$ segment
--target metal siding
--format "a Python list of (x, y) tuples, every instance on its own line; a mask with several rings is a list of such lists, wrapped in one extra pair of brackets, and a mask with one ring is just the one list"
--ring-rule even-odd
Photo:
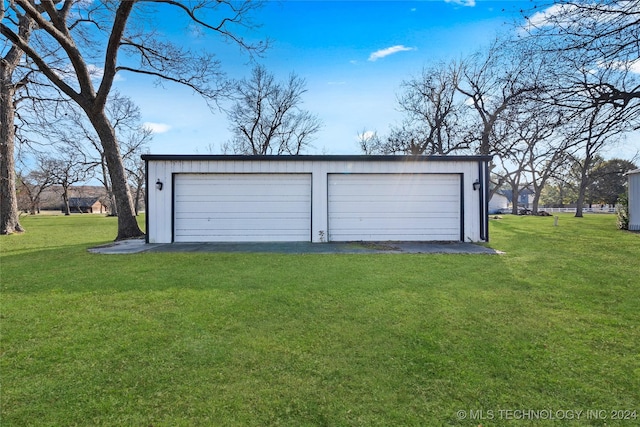
[(174, 240), (178, 242), (268, 241), (309, 241), (311, 232), (311, 174), (291, 174), (253, 173), (251, 174), (176, 174), (175, 183)]
[(417, 241), (459, 241), (461, 237), (461, 209), (460, 176), (453, 174), (400, 174), (382, 173), (380, 174), (330, 174), (328, 187), (329, 225), (329, 240), (334, 241), (390, 241), (394, 240)]
[(629, 206), (629, 230), (640, 231), (640, 172), (635, 172), (628, 174)]
[[(143, 156), (149, 165), (149, 184), (148, 235), (149, 243), (168, 243), (172, 241), (174, 228), (172, 224), (173, 216), (172, 205), (173, 201), (172, 174), (233, 173), (243, 174), (260, 172), (263, 166), (268, 164), (268, 172), (277, 174), (298, 173), (310, 174), (313, 188), (311, 208), (312, 221), (311, 240), (318, 243), (323, 235), (326, 242), (329, 233), (328, 220), (328, 174), (361, 173), (386, 174), (454, 174), (461, 180), (462, 193), (460, 203), (465, 208), (460, 211), (461, 234), (464, 241), (481, 241), (480, 231), (482, 227), (482, 202), (479, 192), (472, 191), (472, 183), (477, 179), (482, 180), (477, 165), (479, 161), (486, 162), (489, 158), (469, 157), (407, 158), (403, 156), (386, 157), (336, 156), (286, 156), (282, 157), (206, 156)], [(155, 181), (160, 178), (165, 185), (162, 191), (155, 190)]]

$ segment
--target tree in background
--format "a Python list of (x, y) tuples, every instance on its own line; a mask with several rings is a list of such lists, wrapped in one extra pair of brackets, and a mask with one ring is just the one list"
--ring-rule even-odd
[(264, 155), (273, 154), (286, 154), (297, 155), (310, 145), (315, 133), (321, 128), (321, 122), (316, 116), (300, 108), (306, 84), (305, 80), (292, 73), (285, 82), (279, 82), (263, 66), (259, 65), (253, 68), (250, 78), (237, 81), (233, 86), (233, 97), (235, 102), (227, 114), (234, 139), (224, 148), (240, 154)]
[(362, 149), (366, 152), (382, 154), (435, 155), (445, 155), (469, 148), (467, 142), (461, 138), (460, 126), (461, 112), (463, 108), (462, 100), (458, 95), (457, 88), (460, 70), (456, 64), (439, 63), (431, 67), (425, 67), (418, 76), (402, 82), (401, 89), (397, 102), (399, 111), (405, 114), (405, 118), (400, 126), (394, 127), (390, 130), (390, 134), (383, 140), (369, 135), (369, 138), (360, 140)]
[(591, 183), (588, 188), (586, 199), (589, 204), (605, 204), (613, 206), (617, 203), (619, 196), (626, 191), (627, 177), (624, 175), (631, 170), (637, 169), (637, 166), (631, 161), (620, 159), (612, 159), (610, 160), (597, 162), (590, 173)]
[[(86, 166), (96, 170), (94, 175), (101, 183), (108, 198), (108, 203), (111, 216), (117, 216), (118, 212), (104, 150), (99, 137), (82, 112), (72, 104), (64, 105), (62, 114), (56, 118), (45, 116), (39, 116), (39, 125), (31, 127), (59, 147), (67, 148), (84, 154)], [(129, 184), (135, 184), (134, 209), (137, 215), (139, 208), (139, 198), (142, 188), (136, 184), (140, 182), (140, 170), (134, 166), (136, 161), (140, 161), (140, 155), (147, 151), (153, 136), (151, 130), (142, 126), (140, 108), (129, 98), (115, 91), (109, 96), (105, 110), (108, 117), (112, 124), (117, 137)], [(137, 176), (131, 177), (131, 173)]]
[(71, 148), (59, 149), (55, 156), (44, 160), (49, 166), (49, 172), (53, 183), (60, 185), (62, 189), (63, 207), (65, 215), (70, 215), (69, 194), (69, 190), (72, 185), (88, 180), (91, 176), (91, 167), (85, 160), (83, 154)]
[(640, 102), (640, 87), (637, 73), (632, 72), (633, 67), (640, 65), (638, 57), (638, 45), (640, 22), (640, 7), (637, 1), (621, 0), (556, 0), (552, 6), (543, 11), (531, 11), (527, 19), (528, 42), (534, 44), (542, 53), (553, 57), (557, 65), (572, 64), (575, 68), (588, 70), (601, 69), (611, 70), (610, 79), (593, 81), (581, 79), (574, 80), (575, 84), (565, 86), (564, 94), (579, 91), (589, 91), (596, 105), (603, 104), (611, 104), (621, 108), (636, 108)]
[[(6, 11), (3, 4), (3, 19), (0, 25), (0, 33), (14, 46), (24, 52), (50, 82), (83, 110), (98, 136), (103, 149), (118, 209), (118, 231), (116, 240), (143, 235), (137, 223), (119, 143), (113, 125), (110, 121), (105, 108), (117, 73), (125, 71), (138, 73), (187, 86), (213, 103), (227, 90), (220, 64), (211, 53), (189, 51), (168, 38), (164, 38), (152, 18), (155, 13), (164, 13), (175, 21), (184, 18), (187, 23), (214, 33), (250, 52), (260, 52), (266, 47), (262, 43), (251, 45), (232, 31), (247, 23), (246, 19), (252, 10), (259, 6), (259, 2), (206, 1), (185, 3), (170, 1), (79, 2), (74, 0), (57, 1), (14, 0)], [(39, 43), (33, 43), (20, 32), (19, 22), (23, 19), (33, 20), (42, 36)]]
[(513, 113), (514, 109), (531, 98), (537, 98), (544, 89), (544, 77), (546, 64), (543, 57), (533, 55), (526, 45), (508, 40), (504, 41), (497, 40), (486, 49), (481, 50), (467, 58), (460, 66), (461, 71), (457, 86), (458, 91), (467, 97), (467, 104), (475, 117), (469, 127), (471, 131), (469, 139), (475, 142), (474, 152), (481, 155), (499, 155), (510, 152), (517, 140), (511, 135)]
[(26, 174), (19, 172), (17, 174), (21, 192), (25, 196), (26, 206), (23, 207), (32, 215), (39, 213), (41, 197), (45, 190), (55, 184), (53, 177), (49, 170), (51, 166), (47, 160), (43, 159), (39, 159), (38, 164), (38, 168), (31, 171)]

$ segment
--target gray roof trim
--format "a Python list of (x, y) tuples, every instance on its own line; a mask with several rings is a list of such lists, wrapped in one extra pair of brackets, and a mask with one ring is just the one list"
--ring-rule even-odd
[(290, 155), (285, 156), (277, 155), (189, 155), (145, 154), (140, 157), (146, 161), (388, 161), (392, 162), (415, 161), (479, 161), (490, 162), (493, 156), (418, 156), (394, 155), (300, 155), (296, 156)]

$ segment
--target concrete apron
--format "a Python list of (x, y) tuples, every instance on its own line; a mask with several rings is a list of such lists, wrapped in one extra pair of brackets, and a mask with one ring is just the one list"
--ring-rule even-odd
[(270, 253), (293, 254), (331, 254), (342, 253), (353, 254), (398, 253), (421, 254), (500, 254), (500, 251), (475, 244), (458, 242), (336, 242), (328, 243), (288, 242), (194, 243), (146, 244), (143, 239), (130, 239), (90, 248), (88, 252), (102, 254), (129, 254), (145, 252), (208, 252), (231, 253)]

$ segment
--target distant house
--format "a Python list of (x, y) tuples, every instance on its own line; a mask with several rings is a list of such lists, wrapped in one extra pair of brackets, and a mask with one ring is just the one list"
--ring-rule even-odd
[[(100, 201), (98, 197), (69, 197), (69, 207), (71, 213), (106, 213), (107, 211), (106, 207)], [(61, 210), (64, 212), (66, 207), (62, 206)]]
[[(528, 185), (521, 185), (518, 191), (518, 198), (516, 203), (518, 207), (528, 209), (532, 206), (535, 193)], [(506, 197), (509, 203), (513, 205), (513, 191), (509, 188), (504, 188), (499, 193)]]

